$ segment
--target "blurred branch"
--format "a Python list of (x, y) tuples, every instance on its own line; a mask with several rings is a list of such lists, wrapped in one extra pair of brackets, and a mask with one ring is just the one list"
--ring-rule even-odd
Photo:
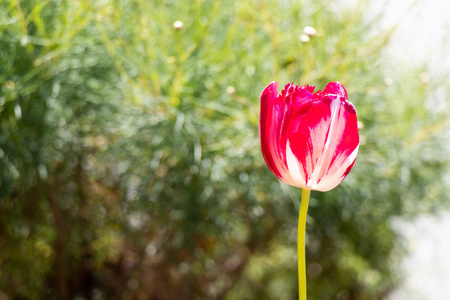
[(54, 176), (49, 182), (47, 186), (47, 197), (53, 218), (53, 224), (56, 234), (56, 238), (54, 243), (55, 257), (55, 269), (56, 273), (55, 275), (57, 284), (58, 298), (62, 300), (69, 300), (68, 280), (67, 267), (67, 248), (68, 234), (66, 225), (61, 211), (58, 197), (59, 195), (59, 184), (57, 176)]

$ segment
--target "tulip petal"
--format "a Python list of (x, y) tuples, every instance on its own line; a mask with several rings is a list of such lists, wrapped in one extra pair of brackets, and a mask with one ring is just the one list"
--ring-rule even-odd
[(340, 96), (345, 98), (346, 101), (348, 98), (347, 92), (343, 85), (341, 83), (337, 82), (329, 82), (326, 87), (323, 91), (324, 94), (332, 94)]
[[(335, 113), (330, 128), (330, 132), (327, 141), (329, 145), (326, 153), (324, 153), (324, 159), (321, 170), (318, 176), (316, 188), (322, 191), (326, 191), (331, 189), (338, 185), (346, 176), (353, 165), (357, 155), (359, 147), (359, 136), (357, 126), (357, 120), (354, 108), (349, 102), (342, 102), (341, 100), (339, 107), (335, 109)], [(336, 103), (338, 101), (333, 99), (332, 103)]]
[[(301, 166), (302, 176), (297, 178), (303, 178), (306, 180), (303, 184), (311, 188), (310, 178), (323, 152), (329, 127), (329, 123), (328, 121), (331, 116), (328, 106), (322, 103), (319, 103), (309, 110), (307, 115), (303, 116), (297, 126), (292, 128), (292, 131), (290, 132), (288, 141), (289, 145), (289, 149), (294, 155)], [(300, 185), (299, 180), (295, 184)]]
[(300, 122), (297, 127), (293, 129), (289, 136), (288, 141), (292, 152), (303, 167), (303, 175), (306, 180), (306, 185), (311, 189), (325, 191), (332, 189), (344, 179), (348, 172), (356, 157), (359, 141), (356, 123), (356, 115), (353, 107), (349, 102), (341, 101), (340, 97), (334, 95), (324, 96), (321, 102), (310, 109)]
[(281, 132), (282, 123), (285, 119), (286, 107), (286, 100), (278, 95), (278, 82), (271, 82), (264, 90), (261, 95), (260, 118), (259, 122), (261, 146), (264, 159), (270, 170), (281, 180), (289, 184), (292, 184), (290, 176), (285, 162), (279, 150), (279, 143)]
[(287, 149), (288, 134), (292, 131), (292, 128), (297, 126), (301, 120), (306, 114), (310, 108), (319, 102), (313, 99), (313, 94), (311, 93), (315, 87), (306, 86), (295, 89), (289, 99), (288, 104), (286, 115), (281, 130), (281, 135), (279, 143), (280, 152), (283, 157), (288, 165), (287, 154), (284, 158), (284, 155), (286, 153)]

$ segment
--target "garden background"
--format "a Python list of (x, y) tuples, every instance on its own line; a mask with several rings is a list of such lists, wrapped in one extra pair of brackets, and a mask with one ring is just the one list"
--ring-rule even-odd
[[(405, 276), (398, 268), (407, 248), (393, 225), (397, 219), (408, 220), (422, 213), (441, 212), (449, 195), (449, 73), (437, 68), (439, 57), (424, 61), (392, 59), (386, 48), (395, 36), (398, 23), (383, 27), (384, 10), (366, 1), (230, 1), (206, 0), (185, 1), (105, 0), (93, 2), (86, 0), (0, 0), (0, 299), (297, 299), (296, 231), (300, 191), (279, 182), (266, 167), (260, 151), (258, 132), (259, 94), (269, 82), (310, 84), (322, 89), (330, 80), (343, 82), (358, 113), (362, 146), (353, 169), (341, 185), (327, 193), (313, 192), (309, 210), (306, 251), (309, 299), (367, 300), (388, 298)], [(303, 29), (312, 25), (317, 34), (306, 36)]]

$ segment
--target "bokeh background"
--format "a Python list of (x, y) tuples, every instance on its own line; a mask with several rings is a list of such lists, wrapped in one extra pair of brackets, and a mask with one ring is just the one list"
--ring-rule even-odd
[[(270, 81), (305, 83), (322, 89), (329, 80), (343, 82), (358, 113), (361, 139), (360, 153), (351, 174), (335, 189), (326, 193), (312, 192), (307, 225), (307, 254), (308, 294), (310, 300), (357, 300), (388, 299), (406, 276), (399, 267), (407, 249), (395, 221), (412, 219), (420, 214), (442, 212), (449, 197), (449, 73), (440, 67), (438, 51), (427, 59), (400, 60), (388, 49), (402, 20), (408, 16), (385, 22), (388, 11), (367, 1), (260, 0), (256, 1), (177, 0), (26, 0), (0, 0), (0, 299), (280, 299), (297, 299), (296, 233), (300, 191), (279, 182), (266, 167), (260, 151), (258, 132), (259, 94)], [(405, 53), (414, 44), (403, 43)], [(312, 25), (315, 35), (303, 29)]]

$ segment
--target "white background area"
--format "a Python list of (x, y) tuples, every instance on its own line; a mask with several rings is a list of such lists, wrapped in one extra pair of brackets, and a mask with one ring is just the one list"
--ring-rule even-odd
[(450, 300), (450, 212), (446, 211), (436, 215), (424, 215), (417, 218), (412, 222), (395, 222), (395, 228), (399, 230), (406, 239), (407, 249), (411, 252), (404, 259), (401, 265), (400, 271), (404, 274), (404, 281), (400, 287), (391, 295), (390, 300)]

